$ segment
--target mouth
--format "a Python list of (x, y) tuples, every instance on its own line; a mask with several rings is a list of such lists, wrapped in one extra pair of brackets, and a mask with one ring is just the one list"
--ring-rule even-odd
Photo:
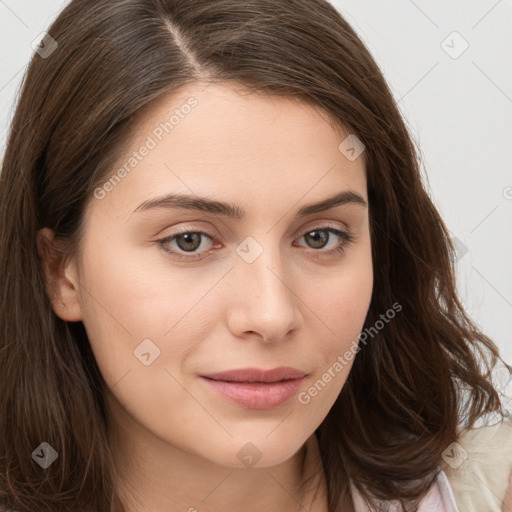
[(202, 380), (208, 385), (209, 389), (226, 399), (248, 409), (263, 410), (276, 408), (283, 405), (298, 393), (299, 389), (306, 378), (307, 374), (298, 370), (280, 368), (266, 372), (259, 370), (239, 370), (206, 376), (201, 376)]

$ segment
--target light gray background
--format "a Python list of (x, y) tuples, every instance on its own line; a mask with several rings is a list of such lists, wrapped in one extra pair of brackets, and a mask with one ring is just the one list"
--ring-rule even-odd
[[(434, 201), (461, 249), (458, 265), (458, 285), (462, 301), (477, 324), (500, 346), (505, 360), (512, 364), (512, 32), (512, 0), (453, 1), (373, 0), (332, 1), (358, 32), (383, 70), (422, 154), (429, 188)], [(31, 42), (44, 31), (68, 0), (0, 0), (0, 156), (4, 153), (6, 134), (22, 75), (32, 53)], [(470, 44), (465, 52), (457, 56), (465, 43)]]

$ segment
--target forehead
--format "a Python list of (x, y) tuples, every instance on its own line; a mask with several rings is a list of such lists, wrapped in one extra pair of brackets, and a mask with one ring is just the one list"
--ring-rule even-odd
[(130, 133), (125, 152), (112, 170), (110, 177), (123, 168), (122, 176), (110, 190), (108, 196), (125, 210), (136, 208), (141, 201), (166, 192), (184, 192), (239, 202), (266, 204), (273, 202), (295, 201), (306, 195), (310, 201), (349, 188), (365, 196), (366, 186), (364, 154), (351, 161), (340, 148), (350, 132), (335, 125), (329, 114), (313, 104), (289, 96), (270, 96), (252, 92), (239, 85), (229, 83), (215, 84), (195, 83), (159, 98), (143, 110), (132, 120)]
[[(288, 158), (291, 152), (298, 154), (316, 154), (327, 151), (338, 156), (338, 144), (350, 134), (348, 128), (339, 120), (309, 99), (252, 91), (239, 84), (231, 82), (212, 83), (196, 82), (159, 98), (138, 113), (132, 124), (131, 148), (136, 147), (136, 139), (141, 140), (150, 134), (159, 146), (175, 149), (194, 147), (195, 151), (187, 155), (192, 159), (195, 154), (206, 152), (222, 145), (226, 157), (244, 155), (265, 158), (265, 154), (257, 149), (271, 148), (277, 152)], [(299, 146), (299, 142), (306, 143)]]

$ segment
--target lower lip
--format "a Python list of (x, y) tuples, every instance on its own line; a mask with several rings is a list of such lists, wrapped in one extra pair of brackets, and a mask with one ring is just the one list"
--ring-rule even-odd
[(258, 383), (236, 382), (218, 381), (202, 377), (214, 390), (231, 400), (246, 408), (263, 410), (277, 407), (283, 404), (293, 397), (298, 391), (305, 377), (272, 383)]

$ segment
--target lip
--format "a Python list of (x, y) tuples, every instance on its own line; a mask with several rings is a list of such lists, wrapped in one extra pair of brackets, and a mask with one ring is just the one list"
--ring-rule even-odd
[(260, 410), (276, 408), (290, 400), (298, 391), (306, 376), (305, 372), (289, 367), (282, 367), (271, 370), (263, 370), (255, 368), (242, 369), (201, 376), (202, 380), (210, 386), (214, 391), (246, 408)]
[(244, 407), (251, 409), (263, 410), (278, 407), (292, 398), (298, 391), (305, 377), (269, 383), (263, 383), (233, 382), (209, 379), (205, 377), (201, 377), (213, 390)]
[(238, 369), (217, 373), (202, 375), (200, 376), (213, 380), (231, 382), (249, 382), (270, 383), (293, 379), (297, 379), (305, 376), (307, 373), (297, 369), (289, 367), (280, 367), (269, 370), (265, 370), (257, 368), (250, 368)]

